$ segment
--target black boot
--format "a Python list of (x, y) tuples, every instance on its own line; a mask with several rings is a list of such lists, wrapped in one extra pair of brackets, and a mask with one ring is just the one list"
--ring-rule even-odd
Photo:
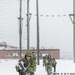
[(30, 75), (34, 75), (34, 72), (31, 72)]

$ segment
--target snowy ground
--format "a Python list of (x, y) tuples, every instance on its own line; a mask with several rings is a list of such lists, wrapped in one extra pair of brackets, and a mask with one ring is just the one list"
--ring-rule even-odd
[[(15, 69), (15, 65), (16, 65), (18, 60), (0, 60), (0, 75), (18, 75), (18, 71), (17, 73)], [(73, 60), (56, 60), (57, 62), (56, 72), (63, 73), (75, 73), (75, 63), (73, 63)], [(37, 69), (36, 70), (35, 75), (47, 75), (47, 74), (44, 67), (42, 65), (42, 60), (40, 60), (40, 65), (37, 65)]]

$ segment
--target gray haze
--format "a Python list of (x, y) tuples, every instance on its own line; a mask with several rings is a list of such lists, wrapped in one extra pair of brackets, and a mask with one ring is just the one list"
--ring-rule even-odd
[[(73, 50), (73, 25), (69, 17), (70, 16), (68, 15), (73, 13), (73, 0), (39, 0), (39, 21), (40, 29), (40, 48), (57, 48), (64, 52), (64, 51), (67, 52), (67, 51), (72, 52)], [(18, 16), (19, 18), (19, 3), (18, 1), (20, 0), (0, 0), (0, 42), (4, 42), (3, 41), (7, 42), (8, 45), (19, 46), (19, 22), (17, 18)], [(32, 13), (32, 16), (30, 22), (30, 47), (32, 47), (36, 48), (36, 15), (35, 17), (36, 11), (36, 0), (30, 0), (30, 13)], [(26, 0), (21, 0), (23, 1), (22, 4), (23, 4), (22, 7), (22, 17), (24, 18), (23, 21), (22, 26), (23, 30), (22, 35), (23, 33), (22, 40), (22, 47), (26, 49), (27, 47), (26, 48), (27, 42), (26, 39), (27, 41), (26, 22), (26, 10), (27, 12), (26, 5), (27, 7), (26, 2)], [(54, 17), (50, 17), (53, 15), (54, 15)], [(45, 16), (48, 15), (49, 15), (49, 17)], [(44, 15), (42, 16), (40, 16), (40, 15)], [(59, 15), (61, 16), (58, 16)]]

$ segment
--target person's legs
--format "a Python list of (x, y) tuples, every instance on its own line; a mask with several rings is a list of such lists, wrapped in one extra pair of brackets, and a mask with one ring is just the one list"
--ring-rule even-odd
[(56, 72), (56, 66), (54, 66), (54, 72)]
[(34, 75), (34, 72), (31, 72), (30, 75)]

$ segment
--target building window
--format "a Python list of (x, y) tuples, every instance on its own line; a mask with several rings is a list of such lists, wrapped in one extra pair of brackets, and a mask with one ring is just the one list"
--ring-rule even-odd
[(22, 57), (23, 56), (26, 54), (22, 53)]
[(13, 56), (19, 56), (18, 53), (13, 53)]
[(6, 56), (13, 56), (13, 54), (9, 53), (10, 54), (6, 54)]

